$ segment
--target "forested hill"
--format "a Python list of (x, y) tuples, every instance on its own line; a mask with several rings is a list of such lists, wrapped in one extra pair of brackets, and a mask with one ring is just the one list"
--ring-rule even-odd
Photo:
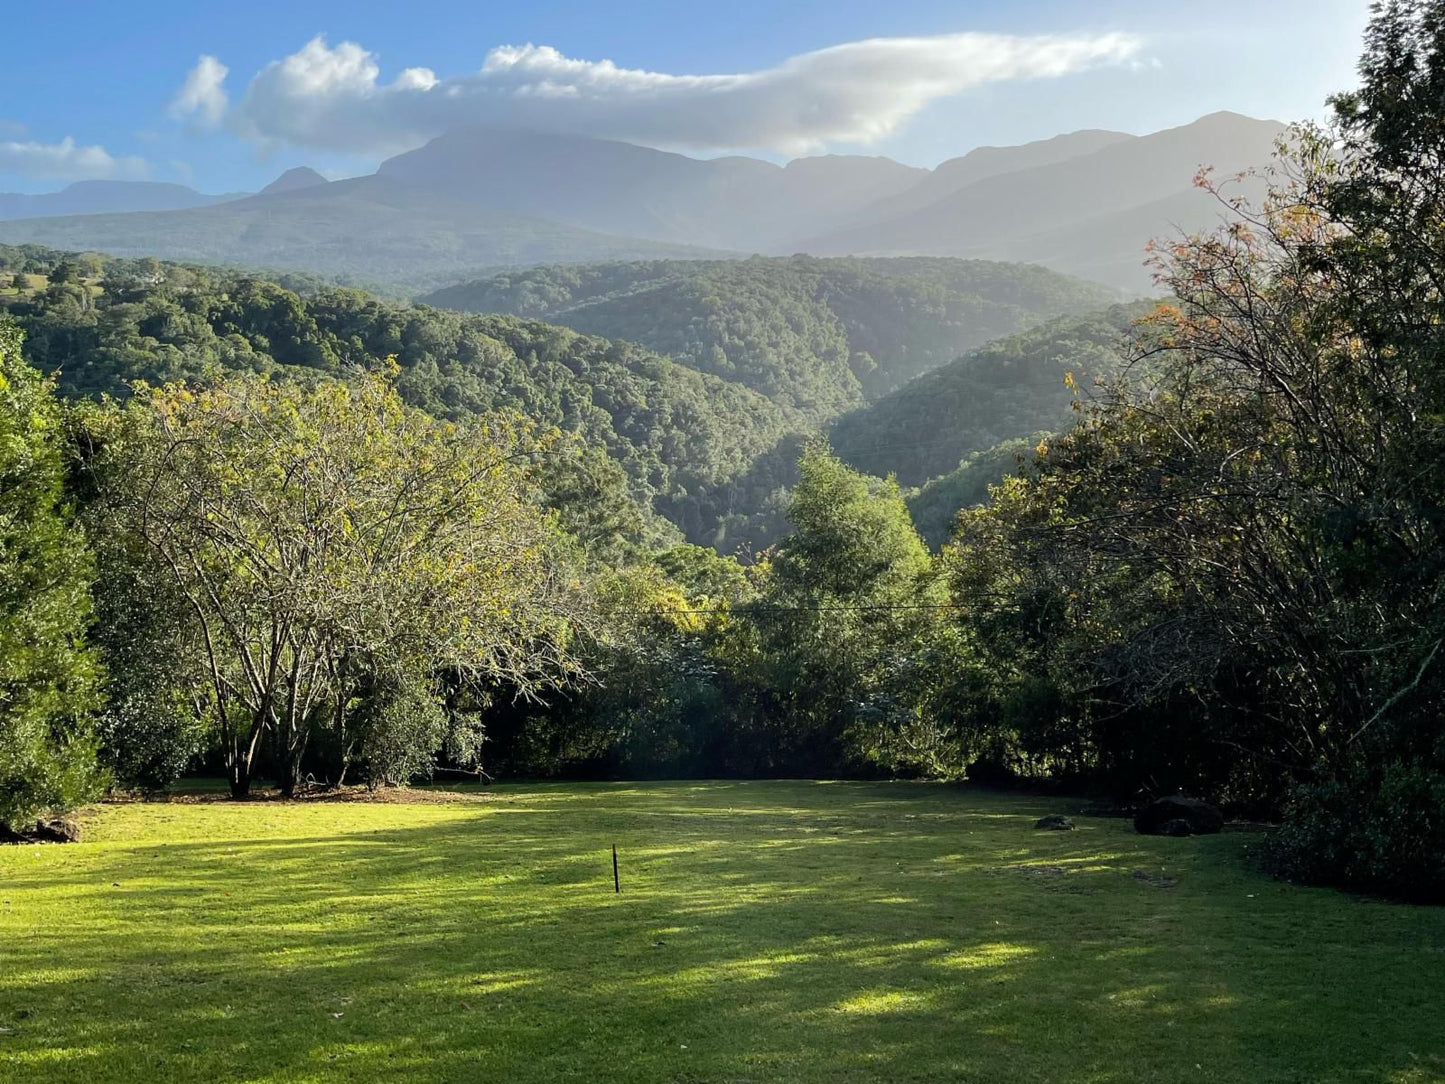
[[(125, 395), (128, 383), (198, 379), (214, 369), (271, 372), (295, 379), (341, 374), (396, 356), (404, 398), (438, 416), (456, 418), (508, 407), (581, 436), (595, 460), (578, 476), (558, 482), (575, 496), (570, 514), (608, 516), (630, 501), (642, 512), (638, 532), (657, 534), (659, 515), (696, 541), (724, 549), (771, 544), (786, 528), (781, 514), (802, 442), (862, 400), (866, 381), (932, 364), (952, 354), (949, 343), (1001, 335), (1046, 313), (1097, 298), (1097, 289), (1038, 269), (947, 260), (758, 260), (732, 264), (631, 264), (544, 270), (489, 280), (486, 288), (528, 316), (588, 312), (613, 340), (519, 316), (470, 313), (394, 303), (304, 278), (292, 284), (191, 266), (0, 247), (0, 313), (13, 315), (26, 333), (26, 355), (70, 396)], [(842, 456), (880, 475), (895, 472), (910, 486), (951, 472), (970, 454), (1068, 422), (1067, 368), (1085, 375), (1120, 337), (1130, 309), (1102, 317), (1067, 317), (967, 355), (838, 421), (832, 434)], [(994, 456), (987, 467), (934, 487), (920, 507), (930, 539), (937, 541), (959, 505), (976, 499), (1009, 457)], [(857, 365), (863, 354), (890, 360), (872, 370)], [(627, 339), (671, 346), (671, 357)]]
[(440, 417), (459, 418), (497, 408), (511, 408), (579, 435), (622, 466), (633, 498), (683, 526), (690, 536), (708, 537), (719, 512), (713, 503), (719, 490), (783, 437), (786, 427), (779, 408), (754, 391), (668, 360), (637, 345), (584, 336), (565, 328), (506, 316), (473, 315), (388, 303), (356, 291), (320, 287), (301, 295), (275, 283), (220, 271), (147, 261), (89, 258), (102, 273), (89, 278), (58, 253), (0, 248), (0, 288), (16, 279), (17, 263), (49, 273), (23, 273), (0, 294), (0, 315), (12, 314), (26, 334), (26, 358), (43, 371), (58, 372), (59, 388), (69, 396), (124, 395), (127, 383), (196, 379), (213, 369), (243, 369), (303, 379), (347, 373), (394, 355), (401, 368), (399, 387), (406, 400)]
[(923, 376), (891, 394), (835, 421), (829, 435), (840, 457), (858, 469), (874, 474), (894, 473), (904, 486), (918, 486), (955, 470), (966, 457), (1019, 437), (1068, 427), (1075, 396), (1065, 382), (1070, 372), (1085, 395), (1096, 377), (1117, 373), (1130, 323), (1150, 310), (1152, 302), (1135, 302), (1088, 315), (1064, 317), (979, 348)]
[(473, 312), (501, 312), (547, 320), (591, 334), (634, 341), (689, 365), (761, 392), (804, 421), (816, 423), (891, 390), (977, 346), (1062, 314), (1095, 310), (1119, 299), (1110, 289), (1028, 265), (935, 258), (820, 259), (802, 256), (731, 261), (656, 261), (534, 268), (504, 273), (426, 295), (427, 304)]

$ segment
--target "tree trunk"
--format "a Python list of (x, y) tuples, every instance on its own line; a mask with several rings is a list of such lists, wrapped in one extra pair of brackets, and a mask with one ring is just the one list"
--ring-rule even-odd
[(339, 773), (336, 785), (338, 790), (343, 786), (351, 762), (354, 743), (346, 734), (346, 707), (349, 697), (344, 681), (338, 681), (339, 688), (334, 709), (333, 725), (342, 750)]
[(233, 733), (226, 749), (226, 763), (230, 792), (232, 799), (242, 799), (249, 796), (253, 774), (259, 729), (254, 727), (244, 742), (241, 735)]
[(302, 781), (302, 763), (307, 744), (308, 728), (303, 725), (285, 741), (283, 748), (283, 759), (280, 782), (280, 787), (283, 797), (290, 799), (296, 796)]
[(229, 785), (231, 798), (237, 800), (249, 797), (251, 782), (250, 766), (242, 761), (239, 756), (234, 754), (228, 758)]

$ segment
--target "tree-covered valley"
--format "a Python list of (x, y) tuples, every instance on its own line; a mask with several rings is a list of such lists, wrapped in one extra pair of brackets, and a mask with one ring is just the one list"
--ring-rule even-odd
[[(469, 313), (389, 302), (302, 276), (278, 281), (192, 266), (64, 254), (34, 248), (0, 248), (0, 271), (12, 285), (0, 303), (27, 334), (27, 357), (71, 397), (125, 396), (129, 384), (202, 379), (212, 371), (243, 370), (309, 380), (340, 377), (393, 356), (400, 367), (397, 388), (407, 403), (453, 421), (507, 408), (564, 431), (607, 459), (615, 500), (631, 500), (648, 521), (660, 516), (690, 539), (730, 552), (743, 545), (760, 548), (777, 540), (799, 446), (847, 410), (869, 414), (868, 398), (952, 359), (968, 348), (1066, 312), (1084, 312), (1111, 299), (1111, 291), (1031, 267), (947, 260), (860, 261), (796, 259), (546, 268), (458, 287), (428, 300), (504, 314)], [(968, 454), (1065, 419), (1070, 399), (1063, 372), (1030, 369), (1010, 407), (992, 413), (988, 426), (957, 425), (957, 455), (936, 457), (944, 474)], [(865, 450), (878, 442), (866, 438), (850, 442)]]
[(5, 13), (9, 97), (0, 112), (0, 1083), (511, 1082), (870, 1084), (955, 1082), (1425, 1084), (1445, 1075), (1445, 353), (1445, 0), (1080, 5), (1067, 26), (1046, 0), (867, 3), (690, 5), (299, 5), (259, 0), (240, 8), (19, 7)]
[(1439, 727), (1439, 310), (1442, 126), (1417, 103), (1435, 100), (1443, 45), (1430, 4), (1382, 8), (1367, 39), (1360, 91), (1335, 97), (1329, 126), (1298, 125), (1242, 191), (1202, 171), (1196, 183), (1226, 221), (1149, 250), (1159, 299), (1147, 302), (1039, 267), (935, 257), (770, 257), (542, 264), (458, 282), (413, 302), (386, 300), (309, 273), (265, 273), (23, 245), (0, 247), (5, 497), (3, 699), (12, 720), (0, 742), (0, 821), (13, 824), (112, 787), (162, 790), (184, 771), (224, 772), (237, 798), (264, 776), (292, 797), (314, 784), (390, 786), (453, 770), (513, 778), (852, 777), (967, 779), (1093, 792), (1118, 809), (1179, 792), (1206, 796), (1236, 815), (1281, 823), (1264, 860), (1279, 875), (1436, 900), (1443, 889), (1445, 751)]

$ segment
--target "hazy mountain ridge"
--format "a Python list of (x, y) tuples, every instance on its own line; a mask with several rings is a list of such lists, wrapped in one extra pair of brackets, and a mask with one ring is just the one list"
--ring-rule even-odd
[(302, 166), (289, 169), (259, 191), (258, 195), (270, 195), (328, 184), (330, 180), (310, 167)]
[(1148, 290), (1151, 278), (1143, 267), (1146, 243), (1154, 237), (1211, 226), (1220, 210), (1207, 195), (1194, 188), (1193, 179), (1201, 167), (1210, 166), (1222, 177), (1266, 164), (1285, 129), (1279, 122), (1255, 120), (1230, 113), (1216, 113), (1185, 126), (1114, 143), (1093, 152), (1034, 167), (985, 177), (924, 208), (854, 226), (803, 243), (804, 250), (821, 254), (927, 254), (1030, 261), (1134, 289)]
[(178, 210), (208, 206), (244, 198), (248, 193), (205, 194), (183, 185), (165, 182), (92, 180), (74, 182), (58, 192), (38, 194), (0, 193), (0, 220), (10, 220), (75, 215)]
[(1046, 139), (1013, 146), (985, 146), (940, 163), (915, 185), (899, 195), (881, 200), (864, 209), (859, 216), (860, 221), (883, 221), (923, 209), (977, 182), (996, 176), (1059, 163), (1138, 138), (1129, 134), (1104, 130), (1083, 130)]
[(795, 160), (785, 166), (742, 156), (702, 159), (620, 142), (482, 127), (456, 129), (415, 150), (383, 161), (377, 173), (447, 198), (598, 231), (740, 251), (776, 251), (779, 240), (800, 235), (821, 222), (839, 222), (879, 198), (904, 191), (928, 173), (887, 159), (836, 155)]
[(472, 204), (450, 201), (380, 176), (368, 176), (250, 197), (222, 205), (170, 212), (77, 216), (0, 223), (0, 241), (73, 250), (90, 249), (121, 256), (152, 255), (169, 260), (305, 271), (416, 288), (433, 287), (481, 267), (594, 260), (716, 255), (700, 249), (595, 233), (544, 220), (519, 217)]

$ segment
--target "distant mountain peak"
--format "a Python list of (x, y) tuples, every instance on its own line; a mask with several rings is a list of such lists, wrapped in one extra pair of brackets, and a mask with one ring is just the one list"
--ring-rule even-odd
[(328, 184), (328, 179), (310, 167), (302, 166), (289, 169), (261, 190), (262, 195), (286, 192)]
[(0, 221), (24, 219), (138, 212), (162, 212), (208, 206), (241, 198), (246, 193), (204, 194), (184, 185), (168, 182), (93, 179), (72, 182), (59, 191), (36, 194), (0, 193)]

